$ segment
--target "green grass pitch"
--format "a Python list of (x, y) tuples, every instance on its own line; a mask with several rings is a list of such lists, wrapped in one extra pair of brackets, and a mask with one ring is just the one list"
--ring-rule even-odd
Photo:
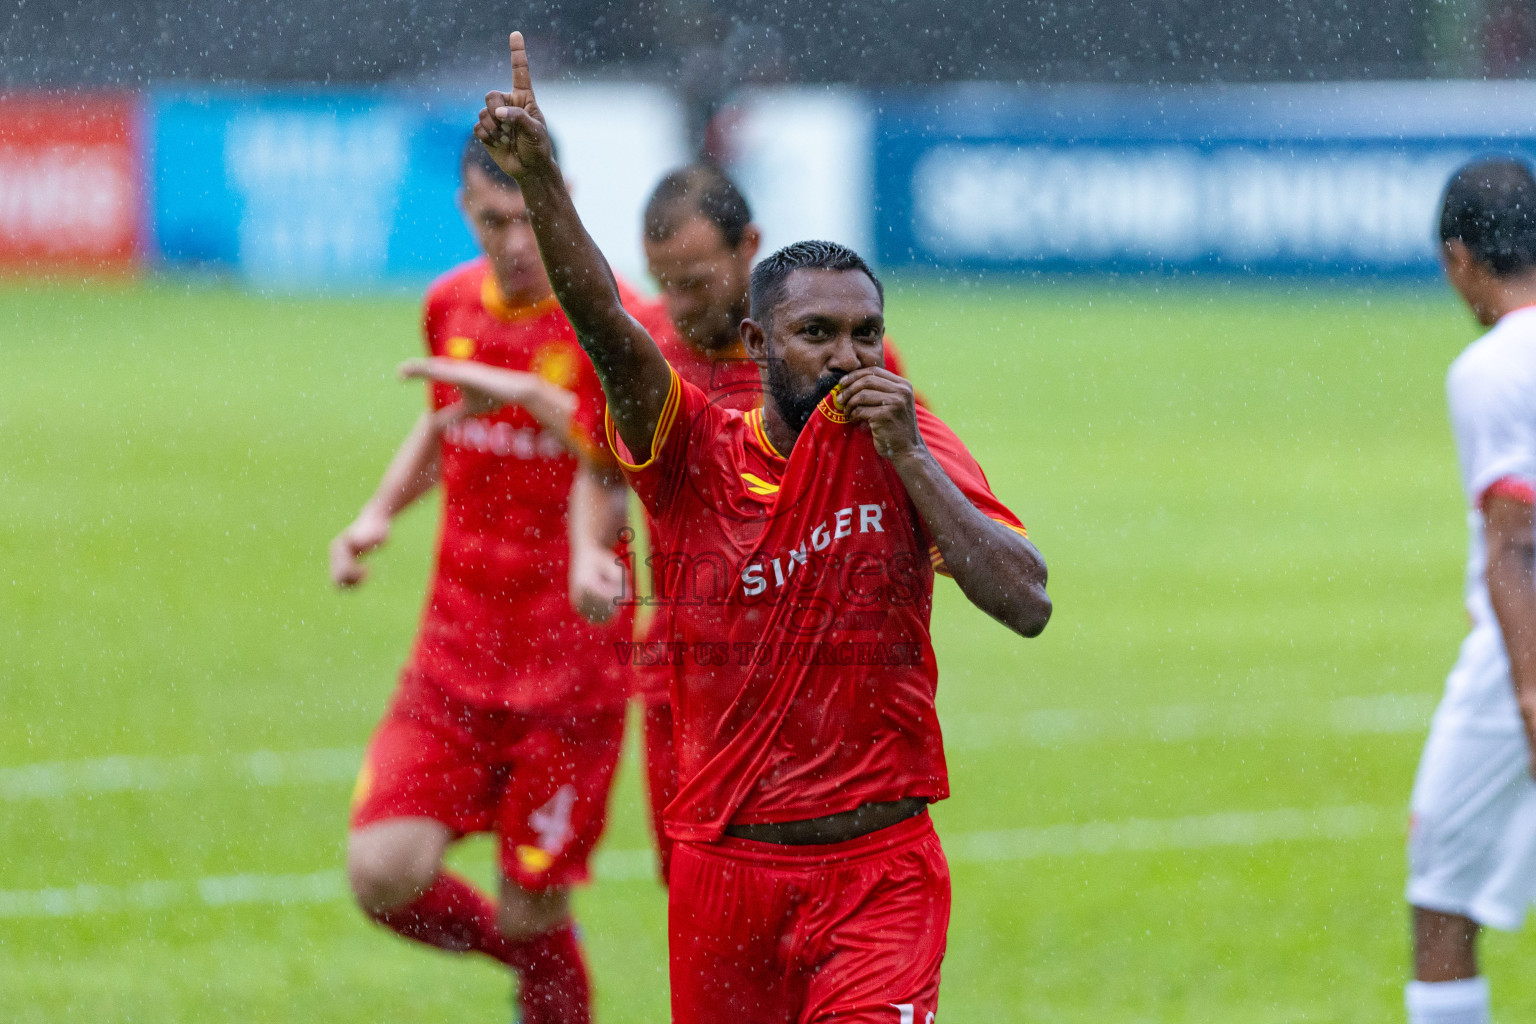
[[(1443, 370), (1476, 329), (1442, 286), (1342, 288), (1093, 282), (966, 286), (896, 281), (888, 318), (919, 385), (972, 448), (1050, 561), (1056, 618), (1039, 641), (1014, 640), (941, 582), (934, 627), (955, 796), (934, 813), (954, 860), (955, 902), (940, 1019), (970, 1022), (1373, 1022), (1399, 1019), (1407, 937), (1401, 896), (1406, 798), (1428, 714), (1465, 625), (1459, 595), (1464, 526), (1442, 396)], [(430, 503), (404, 518), (361, 593), (337, 595), (325, 580), (324, 545), (357, 509), (420, 405), (419, 388), (395, 382), (391, 367), (419, 349), (411, 299), (266, 298), (177, 283), (67, 287), (11, 283), (0, 295), (0, 1017), (15, 1022), (506, 1021), (510, 981), (493, 966), (412, 947), (365, 923), (338, 886), (351, 761), (380, 712), (415, 626), (436, 518)], [(629, 756), (613, 800), (605, 877), (578, 898), (604, 1023), (666, 1020), (664, 893), (636, 867), (647, 844), (635, 764)], [(1485, 955), (1502, 1019), (1536, 1018), (1535, 940), (1491, 935)], [(477, 878), (489, 878), (489, 845), (470, 840), (455, 860)]]

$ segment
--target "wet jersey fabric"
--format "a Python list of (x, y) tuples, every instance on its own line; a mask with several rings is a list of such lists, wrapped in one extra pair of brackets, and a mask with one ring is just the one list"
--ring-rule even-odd
[[(666, 329), (653, 334), (657, 345), (680, 378), (703, 392), (712, 404), (724, 409), (752, 410), (762, 404), (762, 386), (759, 365), (748, 357), (739, 343), (731, 350), (718, 356), (705, 355), (680, 338), (668, 324)], [(635, 688), (649, 704), (668, 699), (671, 675), (664, 663), (636, 667)], [(645, 640), (648, 644), (664, 643), (667, 626), (663, 615), (653, 614), (646, 623)], [(904, 363), (895, 345), (887, 338), (885, 344), (885, 367), (900, 376), (906, 377)], [(658, 554), (656, 524), (646, 510), (646, 523), (652, 554)], [(652, 598), (659, 599), (664, 596), (653, 587)]]
[[(569, 551), (566, 508), (578, 461), (558, 438), (521, 407), (508, 406), (488, 415), (462, 421), (446, 431), (441, 448), (442, 516), (435, 570), (416, 645), (407, 668), (459, 700), (474, 706), (526, 711), (598, 709), (622, 705), (628, 693), (628, 674), (614, 659), (611, 642), (629, 636), (633, 620), (627, 608), (607, 624), (590, 625), (572, 608), (568, 594)], [(605, 405), (596, 374), (554, 298), (529, 307), (513, 307), (503, 299), (483, 258), (458, 267), (432, 285), (425, 302), (424, 331), (429, 354), (536, 374), (577, 396), (572, 432), (595, 460), (610, 459), (601, 428)], [(641, 320), (655, 322), (661, 311), (621, 287), (626, 306)], [(450, 405), (459, 398), (453, 386), (433, 384), (429, 401), (435, 409)]]
[[(787, 459), (773, 449), (760, 412), (723, 409), (675, 373), (648, 459), (633, 462), (608, 423), (609, 443), (652, 517), (663, 554), (665, 643), (630, 647), (631, 658), (669, 665), (676, 728), (679, 792), (666, 811), (666, 834), (677, 840), (715, 842), (728, 824), (805, 820), (908, 796), (936, 800), (949, 794), (935, 699), (937, 673), (928, 632), (936, 551), (892, 464), (877, 454), (869, 428), (849, 423), (828, 398), (815, 410)], [(1023, 532), (1016, 517), (993, 495), (980, 468), (952, 432), (926, 409), (918, 408), (918, 424), (926, 445), (968, 499), (985, 514)]]
[[(653, 335), (661, 351), (680, 378), (696, 388), (722, 409), (752, 410), (761, 404), (762, 391), (759, 365), (751, 360), (739, 344), (730, 351), (714, 357), (701, 353), (670, 329)], [(664, 662), (654, 662), (635, 666), (634, 687), (648, 704), (668, 700), (672, 673)], [(649, 645), (665, 643), (668, 626), (665, 616), (655, 609), (645, 625), (644, 640)], [(665, 563), (666, 557), (659, 551), (656, 525), (647, 508), (645, 512), (652, 566)], [(653, 580), (650, 598), (661, 601), (663, 594)], [(653, 784), (658, 779), (653, 771)]]
[(1465, 580), (1465, 601), (1472, 626), (1449, 678), (1437, 716), (1492, 730), (1524, 734), (1515, 696), (1502, 632), (1492, 607), (1486, 582), (1487, 558), (1483, 511), (1488, 492), (1516, 494), (1536, 488), (1536, 306), (1507, 313), (1487, 334), (1467, 348), (1452, 365), (1447, 378), (1447, 393), (1467, 506), (1469, 549)]

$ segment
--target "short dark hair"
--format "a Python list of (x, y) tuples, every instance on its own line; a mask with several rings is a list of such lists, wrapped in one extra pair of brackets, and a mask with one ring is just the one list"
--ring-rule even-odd
[(1514, 276), (1536, 267), (1536, 180), (1527, 161), (1509, 157), (1481, 158), (1463, 166), (1452, 177), (1444, 193), (1439, 229), (1441, 244), (1456, 239), (1465, 244), (1473, 257), (1499, 277)]
[[(459, 168), (461, 184), (467, 179), (468, 172), (473, 167), (483, 173), (494, 185), (515, 190), (519, 188), (515, 179), (505, 173), (495, 161), (486, 147), (472, 132), (468, 137), (461, 152)], [(551, 135), (551, 150), (558, 164), (558, 150)]]
[(701, 216), (716, 226), (727, 245), (732, 248), (738, 246), (751, 219), (751, 209), (736, 183), (716, 165), (707, 161), (701, 161), (669, 172), (653, 190), (644, 213), (644, 232), (649, 241), (663, 242), (669, 239), (693, 216)]
[(830, 241), (810, 240), (793, 243), (778, 250), (757, 264), (752, 270), (750, 288), (750, 307), (752, 317), (766, 327), (770, 320), (772, 310), (782, 298), (785, 280), (796, 270), (858, 271), (865, 274), (874, 285), (883, 307), (883, 285), (869, 264), (851, 248)]

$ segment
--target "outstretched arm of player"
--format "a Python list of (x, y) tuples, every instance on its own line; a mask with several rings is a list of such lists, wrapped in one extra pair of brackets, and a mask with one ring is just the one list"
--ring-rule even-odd
[(393, 518), (434, 486), (439, 479), (440, 439), (447, 419), (443, 416), (455, 407), (435, 413), (429, 412), (421, 416), (388, 466), (375, 492), (364, 505), (356, 518), (331, 543), (328, 551), (332, 580), (340, 587), (355, 587), (367, 577), (367, 570), (360, 557), (383, 544), (388, 538)]
[(535, 374), (505, 369), (471, 361), (434, 357), (412, 359), (401, 363), (397, 371), (403, 379), (425, 379), (450, 384), (459, 390), (463, 400), (451, 407), (455, 418), (469, 418), (488, 414), (505, 405), (517, 405), (527, 410), (547, 429), (553, 431), (573, 451), (578, 450), (571, 432), (571, 421), (577, 405), (576, 396)]
[(1049, 620), (1052, 606), (1046, 591), (1047, 572), (1043, 558), (1031, 542), (1017, 532), (985, 515), (970, 502), (924, 444), (917, 423), (913, 390), (909, 382), (882, 368), (863, 368), (846, 376), (838, 389), (838, 403), (852, 421), (869, 425), (878, 451), (893, 464), (954, 579), (970, 602), (1026, 638), (1040, 635)]
[(1536, 511), (1530, 503), (1505, 496), (1494, 496), (1488, 500), (1484, 509), (1487, 556), (1486, 580), (1492, 605), (1503, 634), (1518, 704), (1532, 750), (1536, 752), (1536, 533)]
[(519, 182), (552, 288), (598, 373), (616, 429), (630, 451), (640, 458), (647, 456), (671, 385), (671, 370), (650, 335), (623, 307), (611, 269), (580, 221), (560, 171), (554, 161), (548, 132), (534, 97), (526, 52), (521, 32), (511, 33), (512, 92), (489, 92), (474, 131), (500, 167)]
[(571, 552), (569, 572), (570, 599), (577, 611), (590, 621), (601, 623), (612, 617), (624, 595), (625, 573), (613, 550), (627, 522), (629, 490), (617, 466), (584, 456), (573, 481), (569, 502), (568, 527)]

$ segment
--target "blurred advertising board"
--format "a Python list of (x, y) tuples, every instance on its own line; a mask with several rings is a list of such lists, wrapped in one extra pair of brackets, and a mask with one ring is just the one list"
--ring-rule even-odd
[[(159, 257), (167, 266), (226, 268), (260, 285), (286, 288), (361, 287), (384, 282), (420, 282), (475, 254), (476, 248), (456, 206), (460, 154), (479, 104), (467, 96), (444, 101), (403, 94), (286, 93), (242, 94), (220, 92), (157, 94), (152, 103), (154, 231)], [(549, 111), (582, 212), (593, 220), (594, 236), (625, 257), (614, 262), (633, 275), (640, 270), (640, 213), (646, 192), (680, 151), (682, 116), (665, 117), (675, 105), (668, 94), (642, 88), (602, 89), (552, 88), (540, 103)]]
[(62, 268), (124, 270), (135, 266), (142, 251), (144, 218), (139, 107), (134, 97), (124, 95), (0, 94), (0, 268), (45, 272)]
[(763, 233), (762, 253), (767, 254), (791, 242), (814, 238), (838, 242), (868, 254), (872, 240), (872, 153), (875, 110), (861, 91), (847, 87), (803, 87), (756, 88), (742, 92), (716, 116), (724, 146), (723, 161), (741, 188)]
[(1438, 269), (1433, 236), (1441, 193), (1451, 172), (1468, 158), (1489, 153), (1536, 154), (1536, 87), (1529, 83), (1335, 83), (1145, 91), (1122, 88), (955, 88), (934, 101), (884, 100), (879, 108), (875, 147), (875, 231), (881, 263), (962, 269), (1220, 269), (1237, 272), (1422, 274)]
[(295, 286), (368, 283), (394, 275), (424, 276), (472, 253), (471, 242), (453, 206), (460, 132), (422, 107), (367, 96), (209, 93), (155, 95), (152, 105), (153, 142), (152, 173), (154, 232), (159, 258), (169, 266), (232, 270), (262, 285)]

